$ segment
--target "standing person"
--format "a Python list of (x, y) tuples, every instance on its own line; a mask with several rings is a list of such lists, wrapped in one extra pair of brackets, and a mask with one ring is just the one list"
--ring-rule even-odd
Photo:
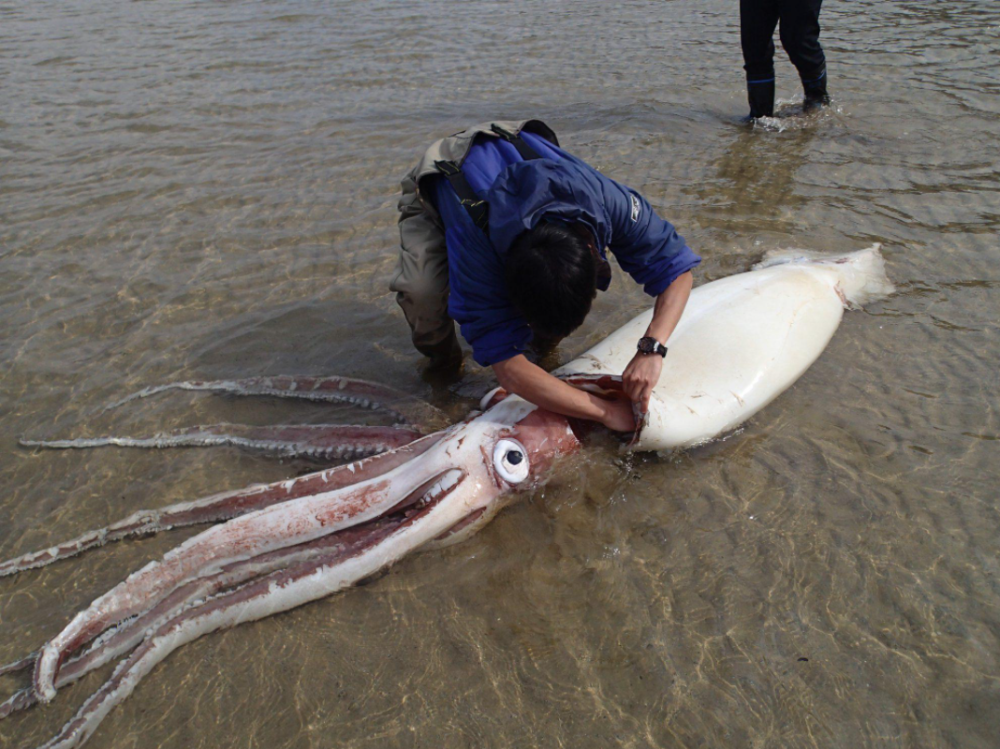
[(825, 58), (819, 39), (820, 32), (819, 17), (822, 0), (740, 0), (741, 44), (744, 58), (750, 110), (749, 119), (773, 115), (775, 92), (774, 52), (773, 35), (776, 25), (780, 22), (780, 39), (783, 47), (799, 73), (805, 93), (804, 110), (809, 112), (829, 103)]
[(612, 272), (604, 251), (609, 248), (622, 268), (656, 300), (653, 318), (623, 376), (626, 394), (644, 411), (660, 374), (668, 340), (684, 309), (692, 286), (692, 269), (701, 261), (669, 223), (657, 216), (644, 198), (560, 148), (553, 130), (538, 120), (484, 123), (433, 143), (404, 181), (400, 209), (401, 254), (398, 273), (390, 285), (409, 323), (415, 348), (435, 360), (462, 361), (453, 321), (457, 321), (479, 364), (492, 367), (502, 387), (541, 407), (563, 415), (597, 421), (616, 431), (631, 431), (635, 426), (631, 406), (623, 401), (608, 401), (567, 385), (527, 359), (524, 352), (533, 339), (552, 345), (582, 324), (598, 291), (608, 289)]

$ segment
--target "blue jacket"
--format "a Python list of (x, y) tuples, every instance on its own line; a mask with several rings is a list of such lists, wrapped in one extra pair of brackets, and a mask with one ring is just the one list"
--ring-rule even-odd
[[(504, 258), (515, 237), (545, 218), (586, 224), (596, 236), (603, 258), (605, 246), (611, 250), (620, 265), (651, 296), (659, 296), (676, 278), (701, 262), (670, 223), (657, 216), (642, 195), (604, 176), (579, 159), (532, 133), (522, 133), (523, 138), (541, 158), (524, 161), (512, 145), (498, 138), (478, 138), (462, 164), (462, 170), (472, 189), (489, 203), (489, 236), (475, 226), (446, 179), (439, 177), (433, 187), (435, 202), (444, 223), (449, 266), (449, 315), (459, 323), (463, 337), (472, 345), (474, 359), (482, 366), (492, 365), (523, 353), (533, 334), (525, 321), (510, 304), (504, 279)], [(606, 291), (610, 280), (605, 278), (598, 288)]]

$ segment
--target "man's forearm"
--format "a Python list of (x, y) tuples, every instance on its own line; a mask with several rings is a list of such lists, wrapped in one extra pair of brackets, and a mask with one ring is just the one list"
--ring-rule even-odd
[(605, 422), (608, 416), (609, 402), (565, 383), (529, 361), (523, 355), (519, 355), (493, 366), (499, 382), (507, 391), (515, 394), (540, 407), (565, 416), (601, 422)]
[(653, 316), (645, 335), (654, 338), (658, 341), (665, 344), (675, 328), (683, 312), (691, 292), (693, 281), (693, 275), (689, 270), (675, 279), (656, 299)]

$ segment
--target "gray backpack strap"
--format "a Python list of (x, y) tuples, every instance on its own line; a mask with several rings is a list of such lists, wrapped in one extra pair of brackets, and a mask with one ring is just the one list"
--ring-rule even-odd
[(479, 198), (474, 191), (457, 163), (453, 161), (435, 161), (435, 166), (447, 179), (475, 225), (484, 232), (488, 233), (488, 205), (486, 201)]
[(491, 127), (492, 132), (513, 145), (524, 160), (528, 160), (540, 158), (538, 154), (526, 143), (519, 133), (512, 133), (502, 128), (498, 125), (494, 123)]
[[(445, 176), (475, 225), (484, 232), (488, 234), (489, 217), (489, 207), (487, 202), (479, 197), (472, 188), (457, 162), (439, 160), (434, 162), (435, 166), (441, 174)], [(524, 160), (528, 160), (540, 158), (538, 154), (524, 141), (520, 134), (510, 132), (493, 123), (490, 130), (499, 137), (512, 144)]]

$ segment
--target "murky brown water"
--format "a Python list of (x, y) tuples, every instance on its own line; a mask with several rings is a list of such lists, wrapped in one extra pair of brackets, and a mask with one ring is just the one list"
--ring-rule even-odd
[[(996, 747), (1000, 733), (1000, 513), (998, 509), (998, 223), (1000, 219), (1000, 5), (993, 0), (827, 2), (824, 35), (836, 108), (817, 119), (786, 121), (784, 131), (748, 131), (735, 121), (744, 111), (736, 2), (544, 2), (122, 3), (37, 1), (0, 5), (0, 559), (41, 547), (127, 513), (306, 470), (228, 450), (33, 452), (18, 448), (17, 437), (142, 433), (197, 423), (357, 420), (351, 410), (173, 394), (99, 416), (100, 406), (129, 391), (174, 379), (333, 372), (386, 381), (463, 414), (491, 376), (472, 370), (458, 384), (427, 381), (385, 281), (394, 266), (397, 181), (429, 140), (486, 118), (538, 116), (550, 121), (570, 149), (646, 194), (705, 257), (700, 282), (744, 270), (769, 246), (845, 251), (882, 241), (898, 295), (846, 319), (826, 353), (798, 384), (729, 440), (673, 458), (639, 457), (626, 467), (607, 446), (593, 446), (567, 477), (503, 515), (464, 546), (410, 558), (368, 586), (188, 645), (155, 670), (91, 740), (92, 747)], [(91, 599), (188, 535), (173, 532), (0, 582), (0, 663), (40, 645)], [(49, 737), (101, 681), (103, 672), (61, 692), (55, 704), (0, 722), (0, 745), (29, 748)], [(649, 302), (619, 276), (580, 335), (565, 343), (563, 361), (604, 336)], [(796, 97), (794, 72), (779, 52), (779, 96)], [(0, 678), (3, 697), (19, 682)]]

